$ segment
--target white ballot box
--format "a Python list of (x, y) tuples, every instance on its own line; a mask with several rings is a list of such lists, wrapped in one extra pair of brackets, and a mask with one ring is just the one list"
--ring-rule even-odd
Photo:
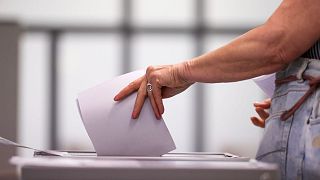
[(199, 180), (235, 180), (275, 180), (280, 179), (279, 171), (276, 165), (259, 162), (244, 157), (240, 157), (226, 153), (169, 153), (159, 157), (116, 156), (98, 156), (94, 153), (76, 152), (69, 152), (67, 156), (63, 157), (42, 155), (41, 153), (36, 153), (35, 157), (31, 158), (15, 157), (11, 158), (11, 163), (19, 167), (20, 171), (21, 180), (110, 180)]

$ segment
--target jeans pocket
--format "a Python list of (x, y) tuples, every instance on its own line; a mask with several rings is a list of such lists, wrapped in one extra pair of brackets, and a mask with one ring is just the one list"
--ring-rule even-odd
[(281, 132), (280, 115), (279, 113), (276, 115), (272, 115), (267, 119), (263, 137), (260, 143), (260, 144), (259, 148), (257, 152), (256, 159), (262, 161), (276, 163), (277, 161), (279, 152), (283, 151), (281, 147), (281, 137), (280, 135), (282, 131)]
[(306, 179), (320, 179), (320, 171), (319, 173), (320, 165), (320, 118), (312, 118), (312, 116), (309, 120), (309, 124), (307, 127), (306, 132), (305, 147), (305, 151), (304, 168), (306, 172), (304, 175)]
[(282, 151), (281, 146), (281, 138), (282, 128), (280, 118), (281, 114), (284, 112), (285, 108), (285, 101), (286, 97), (284, 96), (277, 96), (273, 98), (271, 103), (272, 105), (270, 109), (270, 115), (266, 121), (265, 125), (264, 134), (262, 140), (261, 140), (259, 148), (256, 155), (256, 159), (262, 161), (276, 163), (277, 159), (280, 159), (276, 156)]
[[(309, 130), (308, 135), (310, 141), (311, 139), (312, 145), (312, 147), (318, 150), (319, 152), (320, 150), (320, 118), (315, 119), (311, 118), (310, 117), (310, 121), (308, 129)], [(319, 154), (319, 160), (320, 158), (320, 152)]]
[(311, 117), (313, 117), (310, 120), (310, 124), (316, 124), (320, 123), (320, 90), (318, 89), (315, 93), (313, 98), (314, 100), (313, 104)]
[[(285, 151), (287, 149), (283, 145), (282, 139), (284, 127), (286, 122), (280, 120), (281, 115), (286, 111), (290, 109), (305, 93), (305, 89), (298, 87), (301, 84), (294, 84), (294, 86), (277, 87), (282, 91), (278, 91), (272, 99), (270, 111), (270, 115), (266, 122), (263, 138), (262, 139), (256, 156), (257, 160), (269, 162), (274, 162), (276, 163), (280, 161), (280, 153)], [(291, 120), (289, 118), (287, 121)]]

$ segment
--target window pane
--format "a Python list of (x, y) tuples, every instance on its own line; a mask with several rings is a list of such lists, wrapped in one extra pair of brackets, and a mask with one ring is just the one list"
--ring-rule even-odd
[[(160, 36), (150, 35), (138, 35), (133, 40), (133, 63), (134, 69), (140, 69), (145, 68), (149, 65), (164, 64), (173, 64), (192, 57), (194, 51), (193, 48), (193, 42), (192, 38), (184, 35), (164, 35)], [(177, 151), (194, 151), (194, 125), (195, 121), (194, 116), (194, 104), (195, 95), (194, 86), (185, 92), (177, 96), (164, 100), (165, 106), (165, 113), (163, 117), (175, 141), (177, 147)]]
[(170, 35), (140, 35), (140, 34), (133, 37), (133, 46), (132, 44), (133, 51), (132, 55), (133, 59), (133, 68), (138, 69), (145, 68), (150, 65), (156, 65), (171, 64), (180, 62), (184, 61), (193, 57), (194, 53), (194, 42), (193, 38), (187, 35), (176, 35), (178, 34)]
[(133, 0), (133, 18), (134, 24), (139, 26), (144, 25), (154, 25), (181, 26), (189, 26), (193, 24), (195, 11), (193, 10), (195, 9), (194, 4), (195, 0), (162, 0), (158, 1), (142, 0)]
[[(48, 105), (49, 101), (48, 76), (48, 60), (49, 38), (45, 34), (39, 33), (33, 33), (29, 34), (24, 34), (21, 39), (20, 44), (19, 76), (19, 112), (18, 141), (25, 145), (44, 149), (48, 148), (48, 139), (49, 141), (48, 132)], [(33, 151), (19, 149), (19, 155), (32, 155)]]
[(62, 149), (85, 149), (87, 150), (93, 148), (80, 118), (75, 101), (78, 93), (84, 90), (100, 83), (106, 80), (110, 79), (119, 74), (120, 70), (120, 55), (119, 57), (120, 48), (119, 37), (112, 35), (100, 35), (68, 34), (62, 37), (60, 45), (59, 68), (59, 107), (58, 105), (59, 125), (58, 131), (59, 139), (59, 144)]
[(205, 17), (208, 24), (218, 26), (241, 26), (239, 27), (248, 26), (254, 26), (262, 23), (266, 21), (268, 17), (270, 17), (273, 12), (277, 7), (280, 4), (281, 0), (240, 0), (242, 1), (236, 0), (206, 0), (205, 13), (206, 11)]
[(49, 0), (0, 0), (0, 15), (11, 16), (16, 17), (25, 22), (30, 23), (41, 23), (50, 24), (54, 23), (75, 24), (83, 23), (90, 24), (114, 24), (118, 23), (121, 18), (121, 1), (117, 0), (53, 0), (55, 1)]
[[(208, 101), (206, 103), (206, 116), (206, 151), (211, 151), (228, 152), (244, 156), (248, 156), (254, 158), (262, 133), (262, 129), (254, 126), (250, 121), (250, 117), (255, 114), (252, 103), (256, 101), (262, 100), (263, 96), (262, 91), (250, 80), (238, 82), (207, 85), (205, 89)], [(208, 50), (215, 49), (223, 44), (225, 44), (233, 39), (236, 35), (231, 36), (207, 37), (206, 46)]]

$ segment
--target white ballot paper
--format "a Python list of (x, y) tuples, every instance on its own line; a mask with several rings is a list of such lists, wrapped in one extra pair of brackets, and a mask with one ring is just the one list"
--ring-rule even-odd
[(275, 88), (275, 73), (267, 75), (265, 75), (254, 78), (253, 79), (253, 80), (264, 92), (268, 97), (269, 98), (271, 98), (273, 95)]
[(147, 98), (138, 119), (131, 119), (131, 116), (136, 97), (136, 93), (134, 93), (123, 100), (119, 102), (115, 102), (113, 99), (118, 92), (134, 80), (142, 76), (146, 71), (135, 71), (115, 78), (80, 93), (77, 100), (80, 114), (86, 130), (93, 144), (98, 156), (106, 156), (110, 155), (115, 156), (160, 156), (169, 152), (176, 148), (173, 140), (169, 132), (163, 119), (157, 120), (154, 114), (149, 100)]

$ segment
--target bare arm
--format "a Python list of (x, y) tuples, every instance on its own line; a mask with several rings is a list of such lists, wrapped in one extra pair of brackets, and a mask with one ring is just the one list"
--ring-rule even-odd
[(278, 8), (265, 24), (250, 31), (223, 47), (216, 50), (195, 58), (183, 64), (182, 68), (177, 68), (182, 79), (195, 82), (212, 82), (210, 83), (237, 81), (246, 79), (261, 75), (275, 72), (280, 70), (293, 60), (301, 55), (314, 44), (316, 40), (320, 38), (320, 0), (284, 0)]
[[(149, 67), (145, 75), (134, 81), (117, 94), (114, 99), (119, 101), (126, 97), (134, 91), (138, 92), (132, 116), (137, 119), (147, 96), (150, 100), (154, 111), (157, 118), (160, 119), (164, 111), (162, 99), (171, 97), (183, 91), (195, 82), (209, 82), (213, 83), (238, 81), (269, 73), (275, 72), (280, 70), (311, 47), (320, 37), (320, 0), (284, 0), (278, 8), (265, 24), (250, 31), (225, 46), (193, 59), (180, 64), (164, 66)], [(147, 83), (151, 83), (153, 90), (148, 92), (146, 90)]]

